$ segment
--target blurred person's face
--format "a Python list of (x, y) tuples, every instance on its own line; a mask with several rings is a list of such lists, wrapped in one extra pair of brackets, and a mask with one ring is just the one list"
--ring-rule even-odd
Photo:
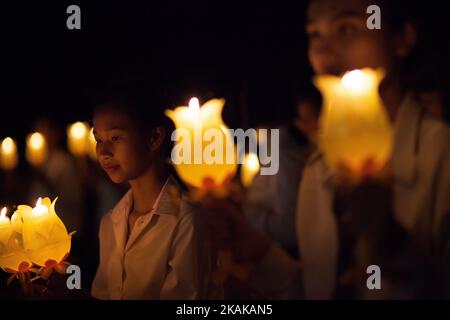
[(317, 135), (318, 129), (318, 115), (314, 108), (310, 103), (306, 102), (300, 102), (297, 107), (297, 114), (296, 125), (299, 130), (308, 137), (311, 142), (316, 142)]
[(365, 11), (374, 1), (364, 0), (311, 0), (308, 9), (306, 30), (309, 40), (308, 58), (316, 74), (330, 74), (339, 75), (346, 71), (368, 67), (376, 68), (383, 67), (388, 73), (392, 68), (395, 57), (406, 54), (402, 41), (393, 41), (392, 35), (382, 21), (381, 30), (369, 30), (365, 24), (369, 16)]
[(94, 118), (94, 135), (97, 142), (96, 149), (98, 161), (113, 182), (118, 183), (126, 182), (135, 179), (144, 173), (152, 163), (152, 155), (149, 140), (136, 126), (127, 114), (117, 110), (112, 109), (96, 111)]

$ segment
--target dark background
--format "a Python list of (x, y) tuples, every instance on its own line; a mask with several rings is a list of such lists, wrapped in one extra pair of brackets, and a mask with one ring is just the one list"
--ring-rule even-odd
[[(2, 63), (3, 89), (1, 95), (1, 114), (0, 137), (12, 136), (21, 140), (29, 131), (36, 116), (49, 113), (63, 125), (71, 121), (90, 119), (92, 111), (92, 97), (108, 83), (115, 80), (127, 81), (138, 79), (150, 82), (166, 95), (168, 108), (187, 103), (189, 97), (196, 95), (203, 101), (212, 97), (224, 97), (227, 101), (223, 116), (230, 126), (249, 127), (265, 121), (285, 121), (293, 116), (293, 100), (298, 84), (310, 79), (311, 73), (306, 57), (306, 39), (304, 32), (305, 0), (287, 2), (250, 2), (211, 1), (207, 2), (179, 1), (42, 1), (9, 1), (3, 4), (2, 16), (5, 23), (2, 50), (6, 55)], [(407, 2), (409, 6), (416, 5), (427, 43), (418, 57), (433, 78), (440, 72), (439, 79), (446, 75), (450, 39), (444, 2), (433, 0), (421, 3)], [(72, 3), (81, 7), (81, 30), (67, 30), (66, 25), (66, 9)]]

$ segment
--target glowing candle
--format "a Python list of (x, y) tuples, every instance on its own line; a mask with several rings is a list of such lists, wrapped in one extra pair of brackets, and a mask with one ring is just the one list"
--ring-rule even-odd
[(6, 214), (7, 210), (5, 206), (1, 211), (0, 216), (0, 242), (5, 246), (7, 246), (7, 244), (11, 235), (13, 230), (12, 229), (9, 217), (6, 216)]
[(40, 166), (44, 163), (47, 158), (47, 145), (45, 137), (39, 132), (36, 132), (30, 135), (29, 135), (27, 140), (26, 147), (26, 157), (29, 163), (34, 166)]
[(17, 147), (15, 142), (12, 138), (8, 137), (3, 140), (1, 144), (0, 159), (0, 165), (2, 169), (7, 170), (12, 170), (16, 168), (18, 161)]
[(68, 147), (71, 153), (76, 156), (83, 156), (87, 154), (89, 150), (89, 134), (90, 128), (86, 123), (82, 122), (76, 122), (68, 127), (67, 131), (68, 141)]
[(260, 170), (260, 166), (258, 156), (254, 153), (250, 153), (245, 156), (243, 163), (241, 167), (241, 180), (242, 184), (246, 187), (249, 187), (252, 183), (255, 176), (259, 171)]
[(23, 224), (22, 231), (24, 247), (28, 254), (32, 262), (43, 267), (47, 261), (61, 262), (64, 257), (69, 254), (71, 245), (71, 238), (67, 231), (66, 227), (56, 214), (55, 209), (56, 199), (51, 203), (49, 198), (39, 199), (34, 208), (27, 206), (19, 206), (17, 212), (23, 217)]
[(384, 75), (382, 70), (365, 69), (345, 73), (342, 78), (329, 75), (316, 76), (315, 81), (316, 85), (322, 93), (324, 100), (324, 104), (319, 125), (319, 145), (329, 166), (335, 169), (342, 165), (349, 169), (354, 177), (359, 178), (369, 167), (372, 172), (379, 170), (388, 160), (391, 154), (393, 139), (393, 131), (388, 116), (378, 92), (379, 85)]
[(15, 231), (20, 231), (19, 220), (18, 222), (17, 216), (13, 216), (10, 220), (6, 215), (7, 208), (2, 208), (0, 215), (0, 268), (10, 272), (18, 272), (23, 266), (27, 267), (31, 266), (31, 262), (24, 249), (21, 234)]
[(235, 174), (236, 169), (235, 152), (233, 140), (230, 133), (224, 123), (221, 116), (222, 111), (225, 101), (222, 99), (214, 99), (210, 100), (200, 107), (199, 102), (197, 98), (192, 98), (187, 106), (178, 107), (174, 110), (166, 110), (166, 114), (175, 124), (176, 130), (172, 138), (176, 143), (171, 156), (177, 172), (183, 181), (192, 186), (196, 187), (200, 187), (208, 180), (212, 181), (215, 185), (219, 185)]

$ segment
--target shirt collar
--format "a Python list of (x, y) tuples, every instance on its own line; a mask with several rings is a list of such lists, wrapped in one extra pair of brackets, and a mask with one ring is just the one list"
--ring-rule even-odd
[[(164, 215), (178, 215), (179, 210), (179, 206), (182, 195), (181, 188), (173, 177), (169, 176), (162, 188), (154, 204), (152, 212), (155, 214)], [(111, 217), (114, 222), (118, 222), (122, 220), (127, 218), (130, 211), (133, 205), (133, 198), (131, 189), (127, 191), (127, 192), (117, 204), (112, 211)]]

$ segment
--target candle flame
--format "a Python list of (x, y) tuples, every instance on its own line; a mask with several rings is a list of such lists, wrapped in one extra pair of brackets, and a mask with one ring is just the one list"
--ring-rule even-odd
[(194, 97), (190, 99), (189, 104), (189, 109), (190, 113), (196, 116), (199, 114), (200, 108), (200, 104), (198, 98)]
[(12, 138), (8, 137), (4, 139), (2, 143), (2, 148), (5, 153), (12, 153), (14, 151), (15, 145), (14, 140)]
[(0, 217), (3, 218), (5, 218), (6, 217), (7, 209), (5, 206), (1, 211), (0, 213)]
[(43, 198), (39, 197), (36, 203), (36, 207), (41, 206), (42, 199)]
[(86, 138), (87, 130), (86, 126), (84, 123), (80, 122), (75, 122), (70, 128), (70, 134), (73, 138), (78, 139), (83, 139), (85, 136)]
[(342, 77), (341, 82), (342, 86), (348, 90), (355, 91), (360, 91), (367, 87), (368, 83), (367, 84), (368, 80), (365, 74), (360, 70), (355, 70), (348, 72)]
[(249, 153), (246, 157), (245, 164), (246, 166), (250, 171), (255, 172), (259, 171), (260, 168), (258, 156), (254, 153)]
[(30, 137), (29, 143), (31, 148), (36, 150), (40, 149), (44, 146), (45, 142), (45, 138), (44, 137), (41, 133), (37, 132), (34, 132)]

